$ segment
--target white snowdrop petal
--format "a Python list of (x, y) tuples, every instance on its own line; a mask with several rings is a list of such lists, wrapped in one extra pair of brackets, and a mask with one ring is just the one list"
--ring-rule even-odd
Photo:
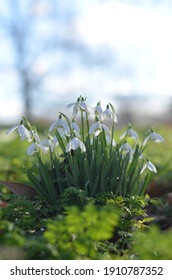
[(126, 131), (120, 136), (120, 140), (121, 140), (127, 135), (127, 131)]
[(35, 144), (45, 153), (47, 153), (47, 151), (46, 147), (43, 146), (43, 145), (36, 143)]
[(140, 172), (140, 174), (142, 174), (146, 168), (147, 166), (147, 164), (145, 164), (142, 168)]
[(70, 130), (66, 120), (60, 119), (59, 120), (58, 125), (65, 129), (67, 131), (69, 131)]
[(67, 105), (66, 104), (65, 108), (68, 109), (73, 106), (75, 105), (75, 103), (71, 103)]
[(94, 131), (94, 136), (97, 137), (101, 132), (101, 130), (98, 130)]
[(37, 149), (36, 143), (35, 142), (33, 143), (29, 146), (27, 150), (27, 154), (31, 156), (32, 155), (34, 154)]
[(75, 118), (79, 110), (79, 102), (76, 102), (73, 108), (73, 117)]
[(147, 164), (148, 169), (152, 172), (157, 173), (157, 170), (155, 166), (153, 165), (155, 164), (153, 164), (149, 161)]
[(83, 101), (81, 101), (79, 105), (81, 109), (85, 110), (86, 112), (87, 110), (87, 104)]
[(158, 143), (160, 142), (164, 142), (164, 139), (160, 134), (153, 132), (151, 134), (151, 140)]
[(72, 121), (71, 126), (76, 132), (80, 133), (80, 128), (74, 121), (73, 123)]
[(111, 109), (107, 109), (104, 111), (104, 115), (108, 118), (111, 118), (113, 114), (112, 113), (110, 110)]
[(38, 135), (35, 131), (32, 131), (33, 136), (37, 143), (38, 142), (39, 144), (40, 140), (40, 139)]
[(75, 136), (71, 141), (71, 145), (73, 150), (76, 150), (79, 146), (79, 142), (77, 138)]
[(30, 141), (33, 140), (31, 138), (31, 134), (29, 130), (22, 125), (19, 125), (18, 130), (19, 136), (20, 134), (21, 140), (22, 140), (26, 139)]
[(18, 129), (19, 125), (15, 126), (14, 126), (9, 129), (6, 133), (6, 135), (8, 135), (12, 133), (13, 132)]
[(146, 137), (143, 142), (143, 146), (145, 146), (147, 143), (150, 137), (150, 135)]
[(99, 115), (103, 114), (103, 108), (102, 110), (101, 106), (97, 105), (98, 106), (94, 107), (95, 113), (98, 113)]
[(71, 148), (71, 143), (69, 142), (66, 147), (66, 152), (70, 152)]
[(57, 145), (58, 144), (58, 140), (56, 136), (55, 137), (54, 135), (53, 140), (54, 145)]
[(80, 140), (79, 145), (82, 151), (86, 152), (86, 148), (85, 144), (81, 141)]
[(102, 129), (103, 128), (106, 133), (110, 134), (109, 128), (105, 125), (103, 124), (101, 124)]
[(138, 133), (132, 129), (130, 129), (129, 132), (129, 136), (136, 140), (140, 139), (139, 138)]
[(71, 149), (74, 150), (78, 149), (80, 147), (85, 153), (86, 149), (85, 144), (80, 140), (76, 137), (75, 137), (67, 144), (66, 148), (66, 152), (70, 152)]
[(143, 145), (145, 145), (149, 139), (156, 143), (164, 142), (164, 138), (159, 134), (155, 132), (151, 132), (149, 136), (146, 137), (143, 143)]
[(118, 119), (115, 113), (113, 117), (115, 119), (113, 119), (116, 124), (118, 121)]
[(92, 124), (89, 130), (89, 134), (90, 134), (94, 133), (95, 129), (96, 131), (98, 127), (97, 122), (93, 124)]
[(55, 128), (58, 122), (58, 120), (56, 120), (50, 125), (49, 132), (50, 132)]
[(133, 152), (133, 151), (131, 147), (128, 143), (124, 143), (120, 148), (120, 151), (125, 151), (127, 154), (128, 152), (132, 154)]

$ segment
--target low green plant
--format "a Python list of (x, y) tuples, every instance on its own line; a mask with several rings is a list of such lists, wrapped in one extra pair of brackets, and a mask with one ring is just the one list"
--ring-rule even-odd
[(98, 250), (98, 246), (99, 242), (102, 242), (111, 238), (113, 234), (114, 228), (117, 226), (119, 218), (119, 214), (117, 210), (113, 207), (109, 206), (105, 206), (101, 207), (101, 209), (92, 204), (87, 204), (82, 211), (78, 207), (74, 206), (67, 209), (66, 214), (53, 221), (51, 219), (47, 224), (47, 229), (44, 234), (44, 236), (49, 244), (49, 248), (51, 248), (52, 256), (56, 259), (88, 259), (113, 258), (107, 251), (106, 254), (100, 254)]
[[(86, 98), (80, 96), (75, 103), (67, 105), (67, 109), (73, 106), (73, 113), (71, 121), (64, 113), (59, 113), (59, 117), (50, 126), (47, 139), (41, 141), (37, 131), (36, 127), (32, 126), (28, 120), (23, 117), (20, 124), (10, 129), (7, 133), (9, 134), (17, 129), (22, 141), (25, 139), (32, 143), (27, 150), (27, 155), (36, 155), (36, 163), (32, 171), (27, 170), (27, 175), (38, 195), (51, 204), (56, 204), (64, 195), (68, 193), (72, 194), (84, 204), (89, 198), (95, 198), (101, 194), (111, 193), (117, 196), (127, 197), (134, 196), (141, 196), (145, 194), (146, 189), (151, 177), (150, 171), (156, 173), (157, 169), (145, 154), (148, 141), (161, 142), (165, 139), (152, 129), (148, 130), (141, 142), (137, 133), (129, 124), (127, 129), (121, 136), (117, 144), (115, 141), (115, 124), (117, 120), (114, 107), (110, 102), (103, 111), (99, 101), (94, 109), (86, 103)], [(48, 155), (48, 157), (42, 156), (41, 152)], [(80, 113), (80, 119), (76, 118)]]
[[(22, 256), (17, 256), (19, 259), (22, 257), (29, 259), (106, 259), (116, 257), (111, 255), (107, 248), (104, 252), (101, 249), (101, 244), (112, 237), (115, 228), (119, 221), (120, 215), (120, 211), (111, 205), (107, 206), (97, 206), (91, 203), (88, 204), (82, 209), (76, 206), (67, 207), (62, 213), (50, 218), (45, 218), (44, 208), (35, 210), (36, 217), (37, 221), (30, 222), (30, 231), (26, 226), (24, 220), (23, 213), (27, 213), (29, 210), (32, 214), (35, 202), (30, 202), (30, 205), (26, 204), (23, 204), (22, 214), (20, 209), (22, 205), (18, 201), (18, 207), (16, 204), (16, 212), (18, 212), (17, 217), (21, 219), (20, 223), (17, 223), (14, 219), (11, 209), (7, 209), (9, 212), (8, 222), (2, 218), (7, 216), (6, 210), (2, 208), (0, 227), (0, 245), (13, 249), (14, 247), (20, 249)], [(111, 248), (114, 247), (113, 252), (115, 252), (115, 244), (111, 244)]]
[[(148, 197), (145, 199), (140, 197), (134, 198), (113, 197), (104, 197), (97, 202), (97, 204), (89, 203), (83, 207), (73, 206), (68, 207), (59, 214), (57, 211), (52, 213), (52, 206), (47, 209), (45, 204), (42, 204), (38, 201), (29, 202), (24, 199), (15, 198), (17, 202), (13, 203), (13, 197), (9, 206), (0, 209), (0, 259), (57, 259), (61, 260), (66, 259), (86, 259), (90, 260), (97, 259), (171, 259), (171, 231), (164, 232), (160, 232), (157, 227), (148, 225), (151, 220), (143, 209), (149, 201)], [(32, 220), (27, 220), (24, 215), (35, 216)]]
[(19, 247), (23, 245), (24, 243), (24, 238), (22, 236), (22, 230), (13, 223), (2, 219), (0, 222), (0, 245), (4, 245), (19, 246)]
[(132, 237), (133, 242), (132, 243), (132, 248), (131, 255), (133, 252), (133, 256), (135, 259), (144, 260), (171, 260), (172, 258), (172, 253), (171, 249), (172, 243), (172, 230), (168, 230), (168, 231), (162, 233), (156, 226), (152, 226), (149, 230), (140, 230), (135, 232)]

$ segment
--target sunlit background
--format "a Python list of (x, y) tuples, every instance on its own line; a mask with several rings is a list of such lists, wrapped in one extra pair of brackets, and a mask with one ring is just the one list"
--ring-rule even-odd
[(105, 107), (107, 102), (112, 102), (115, 106), (118, 114), (122, 114), (124, 121), (149, 122), (170, 122), (172, 115), (172, 42), (171, 38), (172, 18), (172, 1), (168, 0), (77, 0), (0, 0), (0, 124), (6, 124), (18, 122), (23, 114), (31, 119), (39, 118), (45, 120), (54, 118), (67, 104), (75, 101), (79, 95), (86, 96), (89, 104), (94, 105), (100, 100)]

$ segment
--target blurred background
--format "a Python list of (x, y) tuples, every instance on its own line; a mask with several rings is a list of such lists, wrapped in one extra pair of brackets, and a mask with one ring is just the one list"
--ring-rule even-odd
[(172, 112), (172, 42), (171, 38), (172, 18), (172, 0), (82, 0), (78, 1), (72, 0), (0, 0), (0, 125), (8, 125), (20, 121), (22, 114), (31, 120), (39, 119), (48, 121), (56, 117), (59, 110), (63, 111), (64, 106), (75, 101), (80, 94), (87, 97), (88, 103), (94, 106), (100, 99), (105, 106), (107, 102), (112, 102), (116, 106), (117, 115), (121, 117), (120, 122), (154, 123), (171, 122)]

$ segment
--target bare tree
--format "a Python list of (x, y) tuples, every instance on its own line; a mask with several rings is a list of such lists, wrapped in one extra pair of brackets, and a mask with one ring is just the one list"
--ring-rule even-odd
[[(33, 70), (32, 72), (32, 64), (33, 62), (30, 56), (30, 52), (29, 39), (32, 40), (31, 36), (33, 27), (33, 22), (34, 18), (30, 15), (29, 16), (29, 11), (31, 7), (27, 6), (27, 13), (26, 12), (26, 7), (21, 6), (21, 1), (15, 0), (10, 0), (6, 1), (6, 8), (8, 12), (6, 16), (1, 17), (1, 24), (2, 22), (5, 29), (7, 38), (9, 38), (11, 43), (11, 47), (14, 53), (15, 61), (13, 65), (10, 65), (10, 67), (15, 67), (18, 76), (19, 82), (19, 92), (21, 92), (24, 103), (24, 113), (29, 119), (31, 115), (31, 110), (32, 90), (34, 86), (35, 80), (38, 78), (32, 79)], [(34, 4), (31, 1), (30, 4)]]
[[(24, 104), (24, 114), (27, 118), (31, 118), (32, 112), (32, 104), (35, 94), (40, 94), (40, 89), (42, 82), (52, 71), (52, 65), (48, 62), (48, 58), (55, 50), (59, 50), (59, 48), (69, 50), (71, 42), (60, 33), (59, 24), (61, 29), (65, 29), (69, 23), (69, 18), (73, 15), (69, 15), (67, 10), (65, 11), (59, 1), (49, 0), (28, 0), (24, 1), (18, 0), (6, 0), (6, 10), (8, 11), (6, 15), (0, 15), (1, 25), (6, 32), (6, 36), (10, 39), (12, 51), (14, 52), (15, 62), (11, 67), (15, 67), (19, 81), (19, 92), (21, 93)], [(44, 71), (39, 70), (39, 63), (43, 57), (47, 56), (47, 60)], [(60, 15), (60, 11), (57, 10), (57, 5), (59, 9), (63, 9), (63, 15)], [(41, 30), (43, 24), (45, 31)], [(75, 46), (71, 46), (72, 49)]]
[[(66, 75), (74, 69), (76, 62), (72, 56), (76, 57), (77, 54), (78, 63), (86, 67), (100, 67), (109, 74), (113, 67), (119, 65), (119, 63), (113, 64), (117, 59), (114, 55), (114, 49), (112, 53), (107, 46), (94, 50), (88, 48), (80, 39), (75, 28), (75, 18), (78, 12), (77, 10), (76, 1), (72, 0), (68, 1), (52, 0), (4, 0), (7, 12), (4, 16), (0, 11), (0, 16), (1, 26), (6, 33), (6, 38), (10, 39), (12, 49), (15, 57), (14, 64), (9, 67), (15, 68), (18, 77), (19, 85), (18, 91), (20, 92), (24, 105), (24, 115), (30, 120), (33, 113), (34, 104), (34, 100), (42, 100), (45, 95), (44, 86), (45, 82), (52, 76), (65, 74)], [(59, 56), (64, 59), (59, 58)]]

